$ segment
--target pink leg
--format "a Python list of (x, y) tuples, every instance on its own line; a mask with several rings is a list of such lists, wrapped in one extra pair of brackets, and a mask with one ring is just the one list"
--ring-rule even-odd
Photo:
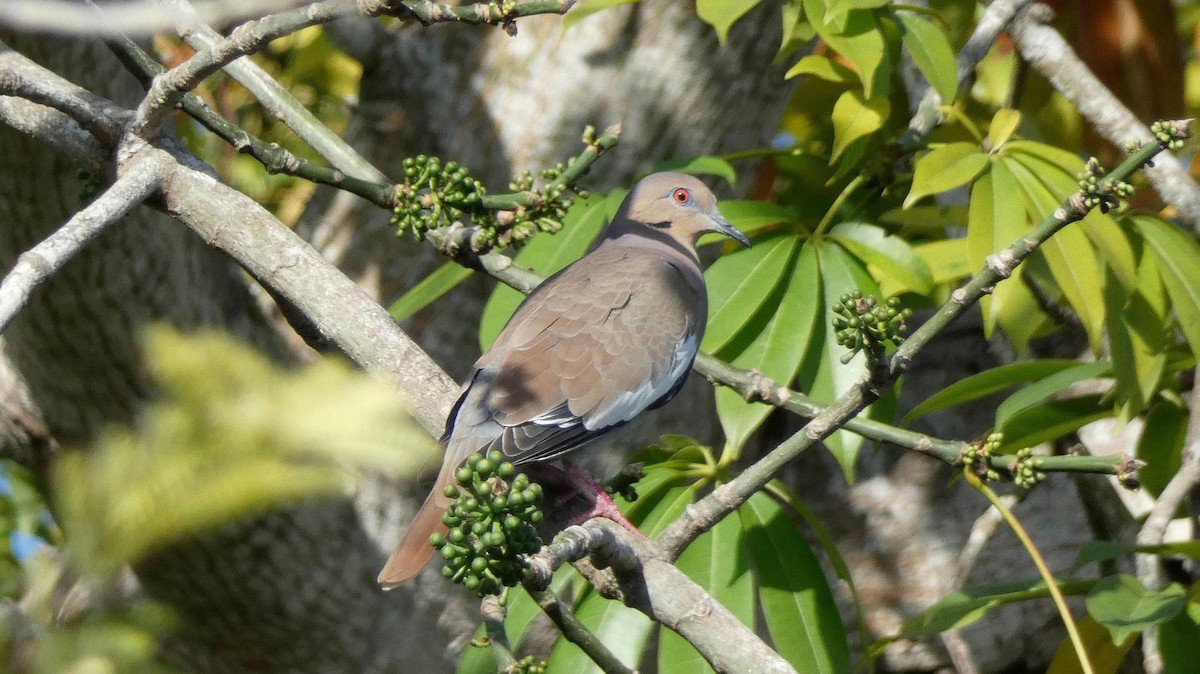
[[(634, 533), (644, 536), (618, 509), (607, 492), (584, 471), (564, 461), (562, 470), (544, 464), (536, 465), (537, 478), (547, 481), (568, 486), (589, 504), (587, 509), (571, 518), (571, 524), (580, 524), (595, 517), (602, 517), (613, 521)], [(568, 493), (557, 501), (557, 505), (563, 505), (577, 494)]]

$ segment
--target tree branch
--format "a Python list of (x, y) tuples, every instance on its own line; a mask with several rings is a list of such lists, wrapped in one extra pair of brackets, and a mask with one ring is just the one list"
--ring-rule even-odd
[[(1012, 25), (1011, 33), (1021, 56), (1050, 81), (1054, 88), (1075, 106), (1083, 117), (1103, 136), (1119, 149), (1132, 139), (1146, 144), (1155, 142), (1145, 125), (1109, 91), (1080, 59), (1057, 31), (1045, 23), (1052, 14), (1044, 5), (1036, 5), (1019, 13)], [(1200, 234), (1200, 188), (1174, 156), (1167, 152), (1146, 171), (1147, 177), (1164, 200), (1177, 210), (1180, 218), (1188, 222), (1195, 233)]]
[(159, 155), (135, 158), (113, 185), (47, 238), (19, 256), (15, 265), (0, 283), (0, 332), (4, 331), (18, 311), (26, 305), (32, 293), (106, 228), (121, 218), (150, 195), (159, 187), (169, 164)]
[(796, 672), (793, 668), (726, 609), (668, 561), (653, 541), (633, 534), (610, 520), (598, 518), (579, 526), (568, 527), (540, 552), (530, 558), (530, 573), (525, 582), (527, 587), (543, 589), (547, 586), (555, 568), (566, 562), (582, 559), (590, 553), (597, 567), (611, 569), (603, 578), (588, 578), (602, 595), (622, 602), (677, 632), (697, 649), (717, 672), (754, 674), (770, 672)]

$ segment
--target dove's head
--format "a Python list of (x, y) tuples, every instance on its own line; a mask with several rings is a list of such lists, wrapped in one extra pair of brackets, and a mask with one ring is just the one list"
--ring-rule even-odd
[(626, 197), (613, 221), (614, 229), (639, 225), (670, 237), (693, 250), (700, 235), (711, 232), (727, 236), (746, 246), (750, 245), (749, 239), (718, 212), (716, 198), (705, 184), (693, 176), (671, 172), (650, 174), (638, 182)]

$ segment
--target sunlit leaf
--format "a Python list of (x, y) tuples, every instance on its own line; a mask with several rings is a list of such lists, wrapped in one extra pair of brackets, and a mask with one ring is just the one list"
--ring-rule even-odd
[(758, 4), (762, 0), (696, 0), (696, 11), (699, 18), (712, 26), (716, 32), (720, 42), (724, 44), (730, 29), (737, 20)]
[(827, 44), (853, 64), (863, 85), (863, 93), (866, 99), (886, 96), (888, 83), (887, 50), (884, 38), (878, 27), (874, 13), (870, 10), (851, 10), (841, 15), (834, 23), (826, 20), (825, 3), (821, 0), (804, 0), (805, 11), (813, 26)]
[(916, 160), (913, 181), (910, 191), (904, 203), (906, 207), (910, 207), (922, 198), (950, 190), (965, 184), (976, 178), (988, 166), (988, 158), (975, 144), (964, 142), (955, 142), (939, 146)]
[(834, 130), (834, 141), (831, 151), (830, 164), (834, 163), (853, 142), (879, 130), (890, 113), (890, 104), (887, 99), (881, 97), (865, 99), (859, 91), (851, 89), (843, 93), (835, 103), (832, 113), (832, 119)]
[[(1096, 256), (1088, 239), (1079, 226), (1068, 225), (1044, 242), (1039, 249), (1048, 265), (1056, 283), (1087, 332), (1092, 350), (1098, 352), (1103, 338), (1104, 302), (1102, 293), (1103, 279)], [(1037, 175), (1020, 161), (1005, 161), (1026, 196), (1026, 206), (1034, 219), (1041, 220), (1059, 207), (1060, 201)]]
[(1021, 120), (1020, 112), (1011, 108), (1001, 108), (994, 114), (988, 129), (988, 140), (994, 152), (1010, 140), (1017, 129)]
[(1200, 661), (1200, 603), (1197, 603), (1193, 586), (1190, 602), (1184, 611), (1159, 625), (1159, 647), (1161, 652), (1164, 672), (1185, 672)]
[[(821, 329), (815, 333), (821, 341), (821, 349), (814, 343), (802, 368), (810, 370), (810, 385), (801, 387), (818, 400), (831, 402), (854, 386), (866, 372), (865, 357), (861, 353), (844, 365), (841, 360), (848, 350), (834, 341), (831, 326), (835, 315), (832, 308), (842, 296), (857, 290), (866, 295), (879, 297), (879, 289), (861, 264), (837, 244), (821, 242), (817, 248), (822, 281), (823, 313), (818, 319)], [(823, 441), (843, 470), (848, 482), (852, 482), (857, 454), (862, 445), (862, 437), (838, 430)]]
[(899, 281), (908, 289), (919, 294), (927, 294), (933, 286), (932, 274), (922, 258), (916, 254), (911, 246), (900, 237), (892, 235), (878, 226), (867, 223), (847, 223), (838, 224), (830, 230), (831, 237), (865, 263), (878, 268)]
[(922, 258), (930, 272), (934, 284), (943, 284), (952, 282), (965, 277), (976, 271), (967, 261), (967, 239), (947, 239), (915, 245), (913, 251)]
[(1087, 598), (1085, 603), (1089, 614), (1109, 631), (1114, 644), (1120, 644), (1130, 636), (1137, 634), (1152, 626), (1160, 624), (1178, 614), (1186, 605), (1186, 594), (1180, 586), (1174, 583), (1159, 591), (1148, 590), (1134, 577), (1123, 574), (1100, 580)]
[(853, 82), (857, 80), (857, 75), (854, 71), (839, 63), (827, 57), (814, 55), (807, 55), (802, 58), (788, 70), (784, 77), (790, 79), (803, 75), (810, 75), (827, 81), (843, 83)]
[(918, 14), (906, 11), (898, 11), (893, 13), (903, 30), (902, 41), (917, 66), (933, 88), (940, 95), (943, 104), (949, 105), (953, 103), (957, 94), (957, 65), (954, 51), (945, 33), (939, 28)]
[(776, 649), (798, 671), (814, 674), (848, 673), (852, 671), (845, 634), (835, 601), (818, 562), (801, 534), (780, 507), (767, 495), (759, 493), (751, 497), (738, 511), (753, 561), (763, 614)]
[[(1028, 229), (1022, 194), (1012, 174), (1002, 161), (992, 163), (991, 170), (984, 174), (973, 184), (969, 204), (969, 221), (967, 239), (970, 265), (973, 271), (983, 269), (988, 256), (1006, 248)], [(989, 336), (998, 323), (1020, 347), (1028, 337), (1020, 329), (1030, 321), (1027, 315), (1019, 314), (1022, 281), (1018, 272), (1015, 277), (998, 282), (993, 293), (981, 299), (980, 304), (984, 321), (984, 333)]]

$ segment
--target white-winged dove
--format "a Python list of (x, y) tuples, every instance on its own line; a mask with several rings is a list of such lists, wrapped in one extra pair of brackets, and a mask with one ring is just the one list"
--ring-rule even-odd
[(486, 354), (480, 357), (448, 419), (442, 442), (446, 455), (434, 487), (378, 577), (383, 588), (393, 588), (419, 573), (434, 552), (429, 535), (446, 529), (440, 518), (452, 502), (442, 491), (470, 455), (499, 449), (514, 465), (555, 460), (671, 399), (683, 385), (703, 335), (707, 314), (706, 287), (695, 248), (701, 234), (717, 231), (748, 246), (750, 241), (719, 214), (714, 195), (697, 178), (677, 173), (656, 173), (636, 183), (592, 251), (542, 283), (521, 304)]

